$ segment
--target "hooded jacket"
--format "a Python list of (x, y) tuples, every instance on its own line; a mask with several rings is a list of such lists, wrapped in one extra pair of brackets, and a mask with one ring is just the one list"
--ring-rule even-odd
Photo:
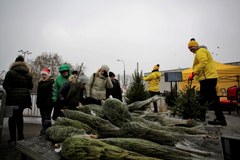
[(7, 106), (14, 105), (19, 106), (22, 108), (31, 108), (32, 103), (31, 102), (30, 90), (33, 88), (32, 76), (29, 72), (29, 69), (27, 65), (24, 61), (17, 61), (19, 62), (14, 62), (10, 67), (10, 69), (6, 74), (5, 78), (3, 82), (3, 87), (6, 91), (6, 104)]
[(110, 78), (108, 76), (107, 78), (102, 75), (98, 72), (96, 73), (95, 73), (90, 77), (89, 81), (86, 85), (86, 97), (90, 97), (95, 99), (98, 100), (102, 100), (106, 99), (106, 88), (113, 88), (113, 85)]
[(116, 98), (120, 100), (121, 102), (122, 100), (122, 90), (120, 86), (120, 84), (118, 80), (114, 78), (115, 79), (111, 79), (113, 86), (113, 88), (107, 88), (106, 91), (106, 98), (109, 98), (110, 94), (113, 98)]
[(195, 79), (199, 81), (203, 80), (208, 79), (218, 78), (218, 75), (215, 66), (214, 61), (211, 54), (207, 49), (205, 46), (200, 46), (198, 50), (195, 53), (195, 55), (193, 65), (193, 72), (196, 74)]
[(53, 102), (56, 102), (58, 99), (60, 89), (64, 86), (64, 84), (69, 82), (68, 79), (70, 75), (71, 77), (70, 68), (67, 64), (62, 64), (59, 68), (59, 72), (61, 73), (63, 71), (68, 71), (69, 73), (67, 77), (66, 75), (66, 77), (61, 74), (56, 78), (54, 82), (53, 89), (52, 98)]
[(147, 81), (148, 83), (148, 90), (154, 92), (159, 92), (159, 86), (161, 75), (161, 73), (157, 70), (153, 70), (149, 75), (143, 78), (143, 80)]

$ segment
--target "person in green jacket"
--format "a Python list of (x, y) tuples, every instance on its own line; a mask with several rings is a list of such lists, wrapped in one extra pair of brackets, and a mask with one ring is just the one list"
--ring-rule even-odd
[(60, 99), (59, 94), (60, 89), (64, 86), (64, 84), (69, 82), (69, 80), (68, 79), (71, 74), (69, 65), (67, 64), (62, 64), (59, 68), (60, 75), (56, 78), (54, 82), (53, 89), (52, 98), (54, 105), (53, 120), (56, 120), (58, 116), (59, 117), (63, 116), (61, 112), (61, 110), (64, 106), (64, 103), (62, 103), (62, 99)]
[[(212, 55), (211, 54), (207, 49), (205, 46), (200, 46), (194, 38), (193, 38), (188, 42), (188, 47), (191, 52), (195, 54), (193, 65), (193, 71), (191, 75), (190, 73), (188, 80), (193, 80), (194, 77), (200, 84), (200, 95), (202, 96), (202, 100), (200, 103), (205, 105), (207, 101), (210, 105), (209, 107), (211, 107), (215, 112), (216, 119), (212, 121), (208, 121), (208, 124), (215, 125), (221, 125), (226, 126), (227, 124), (221, 108), (221, 105), (218, 97), (217, 94), (216, 88), (218, 76), (217, 72)], [(201, 119), (205, 120), (205, 113)]]
[[(152, 72), (147, 76), (142, 79), (148, 82), (148, 90), (151, 96), (152, 97), (156, 95), (159, 95), (160, 93), (159, 86), (160, 82), (161, 74), (159, 71), (159, 64), (158, 64), (154, 66)], [(157, 102), (153, 102), (154, 106), (154, 112), (158, 113), (156, 112), (158, 112)]]

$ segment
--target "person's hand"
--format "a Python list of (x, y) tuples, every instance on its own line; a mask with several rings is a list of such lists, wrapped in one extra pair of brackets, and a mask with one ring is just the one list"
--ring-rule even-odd
[(60, 96), (60, 101), (64, 101), (66, 99), (62, 96)]
[(52, 102), (53, 107), (54, 109), (57, 105), (57, 102), (53, 101), (55, 102)]
[(195, 75), (193, 71), (188, 77), (188, 80), (192, 81), (193, 80)]
[(108, 76), (108, 74), (105, 70), (103, 73), (103, 76), (107, 78)]

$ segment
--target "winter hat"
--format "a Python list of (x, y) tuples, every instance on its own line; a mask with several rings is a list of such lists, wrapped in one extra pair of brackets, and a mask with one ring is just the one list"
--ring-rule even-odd
[(78, 71), (77, 70), (73, 70), (72, 73), (73, 74), (78, 74)]
[(23, 62), (24, 61), (24, 57), (21, 55), (19, 55), (15, 60), (15, 62)]
[(159, 64), (158, 64), (154, 66), (153, 69), (154, 70), (159, 70)]
[(106, 65), (102, 65), (101, 68), (101, 69), (106, 71), (107, 72), (111, 69)]
[(198, 47), (199, 45), (197, 41), (193, 38), (189, 41), (188, 46), (189, 47)]
[(59, 72), (66, 71), (70, 71), (70, 69), (69, 65), (65, 63), (66, 64), (62, 64), (59, 68)]
[(82, 83), (83, 84), (87, 84), (89, 80), (89, 78), (85, 75), (81, 75), (78, 77), (78, 81)]
[(110, 71), (109, 73), (109, 77), (115, 77), (115, 74), (114, 73)]
[(43, 70), (42, 68), (41, 74), (47, 74), (45, 75), (50, 76), (50, 69), (48, 68), (44, 68)]

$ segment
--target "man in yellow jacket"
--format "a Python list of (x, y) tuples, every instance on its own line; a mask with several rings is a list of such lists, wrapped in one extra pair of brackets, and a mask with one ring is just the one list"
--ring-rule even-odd
[[(227, 124), (220, 105), (219, 99), (217, 95), (216, 88), (218, 75), (214, 64), (214, 61), (211, 54), (207, 49), (205, 46), (200, 46), (194, 38), (192, 38), (188, 44), (188, 47), (191, 52), (195, 54), (193, 65), (193, 70), (192, 74), (190, 74), (188, 79), (192, 81), (194, 77), (200, 84), (200, 93), (202, 97), (203, 98), (201, 103), (204, 104), (207, 102), (211, 105), (210, 106), (215, 112), (216, 119), (212, 121), (208, 121), (208, 124), (215, 125), (221, 125), (226, 126)], [(205, 119), (205, 117), (202, 118)]]
[[(147, 76), (142, 79), (148, 82), (148, 90), (150, 93), (151, 97), (156, 96), (154, 95), (158, 95), (160, 94), (159, 87), (160, 80), (161, 76), (161, 73), (159, 71), (159, 64), (158, 64), (154, 66), (152, 72)], [(154, 106), (154, 112), (158, 113), (156, 112), (158, 112), (157, 102), (153, 102)]]

